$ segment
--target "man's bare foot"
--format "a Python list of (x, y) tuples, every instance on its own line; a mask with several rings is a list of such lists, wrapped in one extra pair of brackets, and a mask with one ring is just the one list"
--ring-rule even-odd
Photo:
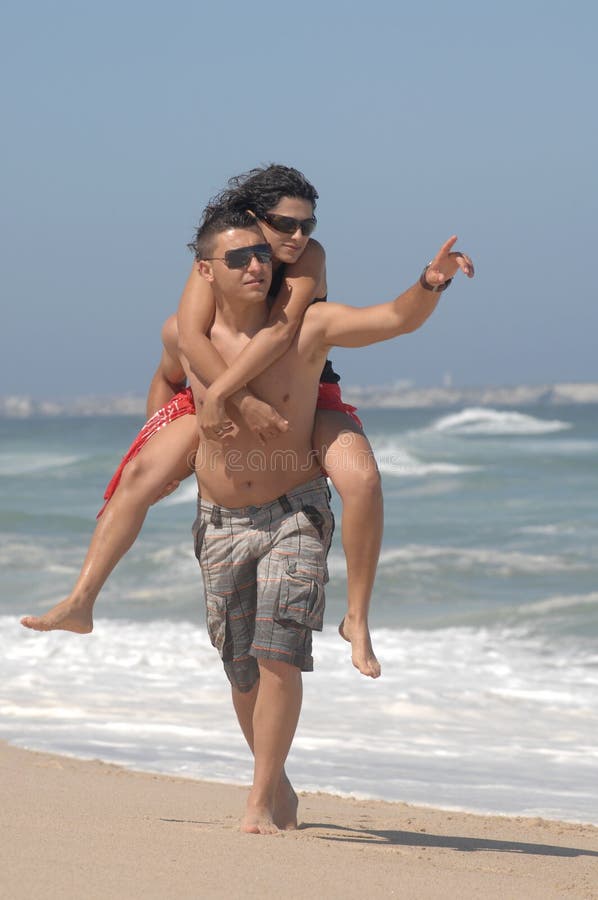
[(41, 631), (64, 630), (80, 634), (86, 634), (93, 631), (93, 620), (91, 610), (77, 606), (69, 597), (59, 603), (42, 616), (25, 616), (20, 620), (22, 625), (33, 630)]
[(286, 775), (283, 775), (277, 791), (273, 816), (274, 824), (281, 830), (295, 830), (297, 826), (298, 797)]
[(272, 813), (267, 807), (252, 805), (248, 802), (245, 814), (241, 822), (240, 831), (247, 833), (267, 835), (279, 833), (279, 829), (273, 820)]
[(381, 667), (373, 650), (369, 630), (367, 623), (356, 625), (347, 621), (347, 616), (341, 622), (338, 629), (341, 637), (352, 645), (352, 664), (364, 675), (377, 679), (381, 673)]

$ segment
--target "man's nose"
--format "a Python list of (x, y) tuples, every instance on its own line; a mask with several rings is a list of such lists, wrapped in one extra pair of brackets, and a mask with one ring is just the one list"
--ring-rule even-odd
[(253, 254), (250, 259), (247, 267), (249, 271), (254, 272), (260, 272), (264, 264), (260, 262), (255, 254)]

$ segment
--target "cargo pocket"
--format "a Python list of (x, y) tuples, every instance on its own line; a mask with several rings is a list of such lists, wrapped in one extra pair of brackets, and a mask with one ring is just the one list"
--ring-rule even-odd
[(325, 556), (328, 554), (334, 531), (335, 523), (334, 516), (330, 508), (325, 508), (321, 510), (312, 505), (303, 505), (302, 510), (311, 525), (316, 531), (323, 546)]
[(323, 585), (318, 581), (311, 578), (288, 574), (282, 584), (278, 607), (278, 618), (281, 622), (290, 621), (310, 628), (314, 630), (321, 631), (323, 627), (323, 619), (325, 602)]
[(192, 533), (194, 541), (195, 557), (199, 560), (205, 534), (207, 527), (207, 519), (206, 521), (200, 513), (196, 519), (192, 527)]
[(206, 591), (206, 622), (209, 636), (212, 644), (218, 651), (222, 658), (226, 636), (227, 610), (226, 599), (218, 595), (210, 593)]

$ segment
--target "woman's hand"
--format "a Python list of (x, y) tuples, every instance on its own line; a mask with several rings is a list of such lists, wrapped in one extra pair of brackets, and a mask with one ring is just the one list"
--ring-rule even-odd
[(202, 405), (198, 412), (198, 422), (200, 427), (206, 438), (213, 440), (222, 440), (224, 437), (233, 433), (236, 427), (226, 412), (224, 398), (213, 391), (209, 389), (205, 393), (202, 401)]

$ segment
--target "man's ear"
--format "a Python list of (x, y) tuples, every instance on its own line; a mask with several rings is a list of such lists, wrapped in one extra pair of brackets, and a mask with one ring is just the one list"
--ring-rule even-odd
[(214, 279), (213, 268), (210, 262), (205, 260), (199, 260), (197, 264), (200, 275), (208, 281), (212, 283)]

